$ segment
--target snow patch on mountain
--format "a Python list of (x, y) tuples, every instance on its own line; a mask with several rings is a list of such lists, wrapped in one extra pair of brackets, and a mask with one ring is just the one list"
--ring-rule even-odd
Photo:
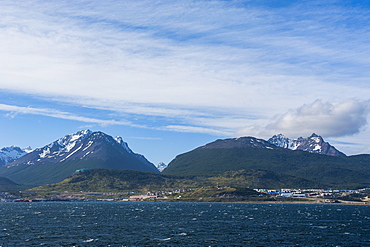
[(77, 149), (73, 151), (75, 152), (70, 153), (73, 149), (81, 143), (81, 141), (88, 137), (93, 133), (89, 130), (83, 130), (73, 134), (67, 135), (59, 139), (52, 143), (41, 148), (34, 149), (36, 150), (34, 151), (39, 152), (39, 154), (40, 159), (48, 159), (46, 158), (56, 159), (56, 157), (60, 157), (67, 156), (64, 158), (60, 160), (63, 161), (68, 158), (80, 148), (81, 148), (81, 146)]
[(72, 155), (78, 151), (82, 148), (82, 145), (80, 146), (73, 151), (60, 161), (61, 162), (65, 161), (67, 159), (72, 156)]

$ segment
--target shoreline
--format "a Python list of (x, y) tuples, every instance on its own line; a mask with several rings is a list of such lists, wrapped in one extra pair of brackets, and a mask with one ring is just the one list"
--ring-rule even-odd
[(33, 200), (29, 200), (7, 201), (0, 201), (0, 203), (25, 203), (58, 202), (63, 203), (78, 202), (85, 203), (94, 202), (105, 203), (109, 202), (120, 203), (147, 203), (151, 202), (158, 203), (223, 203), (256, 204), (298, 204), (303, 205), (301, 204), (314, 205), (365, 205), (363, 206), (370, 205), (370, 202), (357, 202), (347, 201), (329, 202), (325, 202), (318, 200), (295, 201), (291, 200), (283, 201), (207, 201), (185, 200), (124, 200), (120, 199), (100, 200), (81, 200), (76, 199), (66, 200)]

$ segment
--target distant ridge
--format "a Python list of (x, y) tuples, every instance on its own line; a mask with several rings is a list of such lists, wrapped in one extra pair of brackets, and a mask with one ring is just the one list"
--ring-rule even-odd
[(221, 148), (219, 149), (226, 148), (228, 149), (233, 148), (248, 148), (246, 147), (256, 148), (277, 149), (277, 146), (273, 144), (262, 139), (260, 139), (253, 137), (238, 137), (240, 138), (219, 139), (215, 141), (200, 147), (198, 148), (201, 149), (216, 149)]
[(2, 166), (12, 162), (21, 157), (32, 151), (33, 150), (29, 147), (23, 149), (19, 147), (13, 146), (9, 146), (11, 147), (5, 147), (1, 149), (0, 150), (0, 166)]
[(314, 133), (312, 135), (306, 138), (300, 137), (296, 140), (290, 139), (286, 137), (282, 134), (275, 135), (268, 140), (268, 142), (277, 146), (293, 150), (299, 150), (327, 155), (334, 156), (346, 156), (345, 154), (337, 150), (335, 147), (324, 141), (322, 137)]

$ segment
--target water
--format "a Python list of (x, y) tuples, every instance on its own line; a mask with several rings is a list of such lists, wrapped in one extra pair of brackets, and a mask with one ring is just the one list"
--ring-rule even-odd
[(0, 221), (0, 245), (5, 246), (156, 246), (370, 246), (370, 206), (340, 205), (263, 204), (213, 203), (167, 203), (125, 202), (121, 203), (113, 202), (48, 202), (44, 203), (0, 203), (1, 216)]

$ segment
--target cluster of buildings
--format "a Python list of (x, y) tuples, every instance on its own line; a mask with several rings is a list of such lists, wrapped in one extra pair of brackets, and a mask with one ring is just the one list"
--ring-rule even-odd
[(159, 197), (162, 199), (168, 199), (168, 197), (167, 196), (184, 192), (191, 190), (192, 189), (178, 189), (180, 190), (167, 191), (149, 192), (147, 194), (141, 195), (132, 195), (128, 198), (131, 200), (139, 200), (152, 199), (156, 199)]
[(0, 202), (5, 202), (13, 200), (16, 200), (17, 198), (17, 197), (7, 192), (0, 192)]
[(264, 189), (254, 189), (258, 192), (270, 195), (270, 196), (285, 197), (304, 197), (308, 198), (323, 197), (333, 197), (346, 196), (352, 194), (358, 194), (369, 188), (364, 188), (366, 189), (352, 190), (336, 190), (328, 189), (330, 190), (322, 189), (282, 189), (278, 190)]
[[(37, 198), (31, 199), (25, 199), (11, 194), (7, 192), (0, 192), (0, 202), (28, 202), (65, 201), (129, 201), (152, 200), (156, 200), (157, 198), (164, 199), (168, 199), (167, 196), (191, 190), (189, 189), (178, 189), (180, 190), (166, 191), (149, 192), (145, 194), (137, 194), (137, 192), (122, 193), (108, 192), (90, 192), (86, 191), (74, 192), (66, 192), (47, 199), (41, 199)], [(95, 197), (97, 199), (90, 199)], [(27, 195), (26, 198), (30, 198)]]

